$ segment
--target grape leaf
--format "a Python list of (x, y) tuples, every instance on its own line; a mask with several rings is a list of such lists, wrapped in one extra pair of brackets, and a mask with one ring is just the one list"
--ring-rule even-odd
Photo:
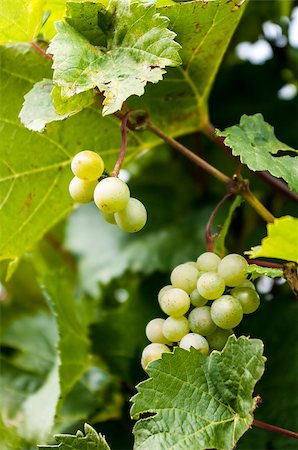
[(263, 345), (260, 340), (231, 336), (222, 352), (213, 351), (207, 358), (194, 349), (189, 352), (179, 348), (175, 349), (174, 354), (163, 354), (162, 359), (151, 363), (148, 368), (148, 373), (151, 378), (137, 385), (138, 393), (132, 399), (133, 404), (131, 414), (133, 418), (139, 419), (141, 414), (148, 413), (156, 413), (148, 418), (139, 420), (134, 427), (135, 449), (178, 448), (176, 449), (196, 448), (197, 450), (211, 448), (226, 450), (233, 448), (239, 439), (249, 428), (253, 419), (253, 411), (255, 407), (255, 400), (252, 396), (255, 384), (261, 377), (264, 371)]
[(245, 252), (251, 258), (255, 258), (264, 256), (267, 257), (291, 261), (298, 262), (298, 256), (297, 245), (294, 244), (298, 242), (298, 219), (290, 216), (284, 216), (277, 219), (272, 223), (267, 224), (267, 236), (263, 238), (260, 246), (253, 247), (250, 251)]
[(54, 28), (54, 23), (59, 20), (62, 20), (65, 14), (66, 6), (66, 0), (45, 0), (45, 5), (44, 9), (49, 15), (42, 28), (41, 32), (45, 39), (49, 41), (56, 33), (55, 26)]
[(252, 280), (253, 280), (261, 276), (265, 275), (271, 278), (283, 277), (283, 270), (278, 268), (274, 268), (261, 266), (254, 264), (249, 264), (247, 271), (251, 276)]
[[(217, 131), (217, 135), (225, 138), (224, 143), (231, 148), (234, 156), (239, 156), (242, 163), (247, 165), (253, 171), (268, 171), (274, 176), (278, 178), (283, 178), (288, 184), (290, 189), (298, 192), (298, 151), (280, 141), (275, 137), (274, 130), (269, 124), (265, 122), (262, 114), (256, 114), (252, 116), (243, 115), (240, 120), (240, 124), (226, 128), (223, 132)], [(290, 151), (292, 156), (282, 154)]]
[(2, 1), (0, 4), (0, 43), (15, 42), (28, 42), (38, 35), (41, 28), (43, 19), (43, 9), (45, 0), (14, 0), (13, 2), (9, 1)]
[(144, 86), (149, 82), (156, 83), (161, 80), (167, 66), (178, 66), (181, 62), (178, 53), (179, 44), (174, 41), (175, 34), (166, 28), (169, 19), (159, 16), (156, 12), (155, 7), (136, 3), (130, 4), (130, 0), (122, 0), (118, 2), (112, 2), (115, 8), (111, 26), (113, 33), (107, 36), (107, 47), (105, 51), (90, 44), (90, 42), (67, 23), (60, 22), (56, 24), (57, 34), (53, 39), (48, 49), (49, 53), (53, 55), (54, 80), (62, 89), (62, 95), (69, 97), (97, 86), (105, 95), (103, 115), (111, 114), (120, 109), (124, 101), (131, 95), (141, 96), (144, 92)]
[(80, 431), (77, 432), (76, 435), (58, 434), (54, 436), (59, 445), (39, 445), (38, 448), (45, 450), (55, 449), (66, 450), (86, 450), (90, 449), (97, 450), (111, 450), (107, 443), (103, 435), (97, 433), (87, 422), (84, 426), (84, 431), (85, 435)]

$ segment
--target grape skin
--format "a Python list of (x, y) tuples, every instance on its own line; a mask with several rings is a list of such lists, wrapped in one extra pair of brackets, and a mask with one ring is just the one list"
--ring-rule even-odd
[(207, 336), (215, 331), (217, 327), (213, 321), (211, 317), (211, 312), (209, 311), (212, 309), (208, 306), (201, 307), (197, 307), (191, 311), (188, 318), (189, 322), (190, 329), (195, 333), (197, 333), (203, 336)]
[(165, 321), (165, 322), (163, 326), (163, 333), (164, 335), (169, 341), (174, 342), (179, 342), (189, 331), (189, 324), (187, 319), (184, 316), (176, 318), (177, 317), (168, 317)]
[(243, 312), (242, 307), (239, 301), (234, 297), (230, 295), (224, 295), (218, 299), (214, 301), (211, 307), (211, 316), (214, 323), (219, 327), (225, 329), (230, 329), (236, 327), (241, 321), (243, 317)]
[(237, 287), (233, 289), (232, 288), (231, 294), (238, 299), (242, 307), (243, 311), (245, 314), (249, 314), (255, 312), (258, 308), (260, 304), (260, 298), (258, 294), (254, 289), (242, 287)]
[(91, 202), (93, 198), (93, 194), (97, 184), (98, 184), (97, 180), (89, 181), (85, 180), (81, 180), (81, 179), (75, 176), (70, 182), (69, 187), (69, 192), (71, 196), (76, 202), (81, 203), (86, 203)]
[(195, 289), (195, 290), (191, 292), (190, 297), (191, 304), (196, 307), (200, 307), (205, 305), (208, 301), (208, 300), (201, 296), (197, 289)]
[(182, 289), (189, 294), (196, 288), (198, 277), (199, 279), (199, 272), (194, 266), (189, 263), (185, 263), (179, 265), (175, 267), (171, 274), (170, 279), (173, 286)]
[(118, 226), (121, 230), (131, 233), (137, 232), (141, 230), (144, 226), (147, 220), (147, 212), (145, 207), (139, 200), (134, 198), (130, 198), (125, 208), (119, 212), (115, 213), (115, 219)]
[(101, 176), (104, 170), (104, 163), (101, 157), (95, 152), (86, 150), (87, 151), (82, 151), (75, 155), (71, 163), (71, 169), (74, 175), (83, 180), (87, 180), (91, 181), (96, 180)]
[(165, 292), (170, 289), (174, 287), (171, 285), (167, 285), (162, 288), (160, 290), (158, 294), (158, 302), (160, 303), (162, 297)]
[(214, 272), (205, 272), (198, 280), (197, 285), (197, 289), (200, 294), (203, 297), (209, 300), (213, 300), (219, 297), (224, 293), (225, 287), (225, 283), (222, 277), (218, 273)]
[(233, 330), (231, 329), (225, 329), (217, 328), (212, 334), (208, 335), (207, 339), (211, 350), (216, 350), (221, 351), (224, 347), (227, 341), (229, 336), (233, 334)]
[(161, 298), (160, 302), (160, 306), (163, 312), (170, 316), (177, 317), (184, 315), (188, 310), (190, 306), (190, 298), (186, 292), (179, 288), (173, 288), (165, 291)]
[(109, 177), (100, 181), (96, 187), (94, 194), (94, 201), (96, 205), (102, 212), (107, 213), (115, 213), (120, 211), (124, 209), (127, 205), (130, 198), (130, 192), (128, 187), (126, 183), (116, 177)]
[(163, 334), (162, 330), (165, 320), (166, 319), (158, 318), (154, 318), (156, 319), (153, 319), (147, 324), (146, 329), (146, 335), (148, 339), (149, 340), (153, 343), (167, 344), (171, 344), (171, 343), (168, 339), (167, 340)]
[(247, 271), (248, 265), (245, 259), (241, 255), (235, 254), (229, 254), (222, 259), (218, 267), (218, 272), (225, 282), (227, 286), (234, 287), (239, 285), (244, 282), (247, 277)]
[(151, 343), (145, 347), (142, 353), (141, 362), (141, 364), (144, 370), (147, 370), (148, 365), (153, 361), (161, 358), (162, 354), (165, 353), (170, 353), (171, 351), (166, 345), (158, 343)]
[(207, 356), (209, 353), (209, 345), (207, 340), (202, 336), (196, 333), (187, 333), (181, 340), (179, 344), (180, 348), (182, 348), (186, 350), (190, 350), (191, 346), (197, 350), (202, 353), (202, 354)]
[(116, 224), (115, 218), (113, 213), (102, 213), (104, 220), (108, 223), (112, 224)]
[(202, 254), (197, 258), (197, 267), (199, 271), (210, 272), (216, 272), (221, 259), (219, 256), (212, 252), (206, 252)]

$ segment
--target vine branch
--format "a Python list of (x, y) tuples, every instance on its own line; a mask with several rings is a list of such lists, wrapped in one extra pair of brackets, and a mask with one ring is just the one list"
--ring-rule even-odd
[(212, 233), (212, 225), (215, 218), (219, 210), (224, 203), (233, 196), (234, 196), (234, 194), (229, 192), (224, 196), (216, 206), (210, 216), (206, 226), (205, 236), (206, 242), (206, 246), (207, 252), (213, 252), (214, 238), (213, 234)]
[(275, 426), (262, 422), (258, 420), (254, 419), (253, 421), (253, 425), (263, 429), (268, 430), (274, 432), (297, 439), (298, 439), (298, 433), (285, 429)]

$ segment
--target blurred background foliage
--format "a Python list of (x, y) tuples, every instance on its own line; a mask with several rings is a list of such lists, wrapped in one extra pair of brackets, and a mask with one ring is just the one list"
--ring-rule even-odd
[[(169, 273), (175, 265), (195, 258), (205, 250), (204, 236), (206, 223), (212, 210), (223, 194), (223, 186), (164, 145), (149, 152), (144, 152), (129, 163), (122, 175), (128, 179), (132, 192), (148, 207), (149, 221), (145, 229), (136, 235), (126, 235), (102, 221), (96, 207), (89, 205), (75, 209), (68, 218), (48, 233), (32, 253), (23, 259), (11, 280), (0, 284), (1, 322), (1, 407), (0, 434), (3, 438), (0, 449), (33, 449), (37, 443), (42, 443), (54, 423), (54, 432), (75, 432), (86, 420), (106, 436), (111, 448), (122, 450), (132, 448), (132, 422), (129, 417), (129, 399), (135, 392), (134, 385), (146, 377), (140, 366), (140, 354), (146, 343), (145, 326), (150, 319), (159, 315), (156, 298), (159, 289), (169, 282)], [(238, 123), (241, 115), (261, 112), (267, 122), (274, 126), (277, 137), (291, 146), (297, 146), (297, 83), (298, 35), (298, 8), (293, 0), (251, 1), (221, 65), (209, 103), (211, 121), (220, 129)], [(237, 335), (245, 334), (263, 339), (268, 360), (266, 371), (255, 390), (264, 400), (254, 415), (257, 419), (290, 429), (297, 427), (297, 350), (297, 304), (287, 285), (278, 280), (271, 283), (258, 282), (262, 300), (260, 309), (253, 315), (247, 317), (236, 331)], [(236, 210), (226, 244), (229, 251), (240, 253), (259, 243), (265, 232), (265, 224), (246, 204)], [(228, 174), (232, 175), (239, 163), (200, 134), (184, 136), (183, 142)], [(256, 194), (275, 216), (295, 213), (295, 205), (251, 172), (243, 170)], [(237, 448), (261, 450), (294, 449), (296, 444), (294, 440), (253, 428), (241, 439)], [(69, 367), (64, 386), (55, 387), (58, 358)], [(223, 222), (228, 210), (226, 205), (216, 219), (218, 226)], [(53, 411), (55, 400), (60, 404), (57, 417)]]

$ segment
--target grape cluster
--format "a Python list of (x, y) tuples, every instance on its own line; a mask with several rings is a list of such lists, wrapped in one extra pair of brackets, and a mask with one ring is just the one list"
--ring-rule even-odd
[(103, 214), (104, 219), (109, 223), (118, 225), (121, 230), (131, 233), (140, 231), (144, 226), (147, 220), (147, 212), (145, 206), (137, 199), (130, 197), (130, 191), (126, 183), (117, 177), (113, 176), (104, 178), (102, 177), (104, 170), (104, 160), (95, 152), (86, 150), (78, 153), (74, 157), (71, 164), (71, 170), (75, 176), (71, 181), (69, 187), (69, 191), (72, 198), (79, 203), (86, 203), (90, 202), (94, 199), (95, 204)]
[(143, 351), (141, 361), (142, 366), (145, 370), (150, 362), (160, 358), (163, 352), (170, 352), (173, 347), (177, 345), (186, 350), (193, 347), (206, 356), (213, 350), (222, 350), (228, 338), (233, 332), (233, 328), (240, 324), (244, 314), (248, 314), (256, 311), (260, 303), (259, 296), (252, 282), (247, 279), (247, 261), (239, 254), (229, 254), (222, 259), (214, 253), (207, 252), (200, 255), (196, 262), (188, 262), (177, 266), (170, 275), (171, 285), (164, 286), (159, 292), (158, 299), (161, 310), (170, 317), (164, 318), (155, 318), (148, 323), (146, 329), (146, 336), (151, 342)]

